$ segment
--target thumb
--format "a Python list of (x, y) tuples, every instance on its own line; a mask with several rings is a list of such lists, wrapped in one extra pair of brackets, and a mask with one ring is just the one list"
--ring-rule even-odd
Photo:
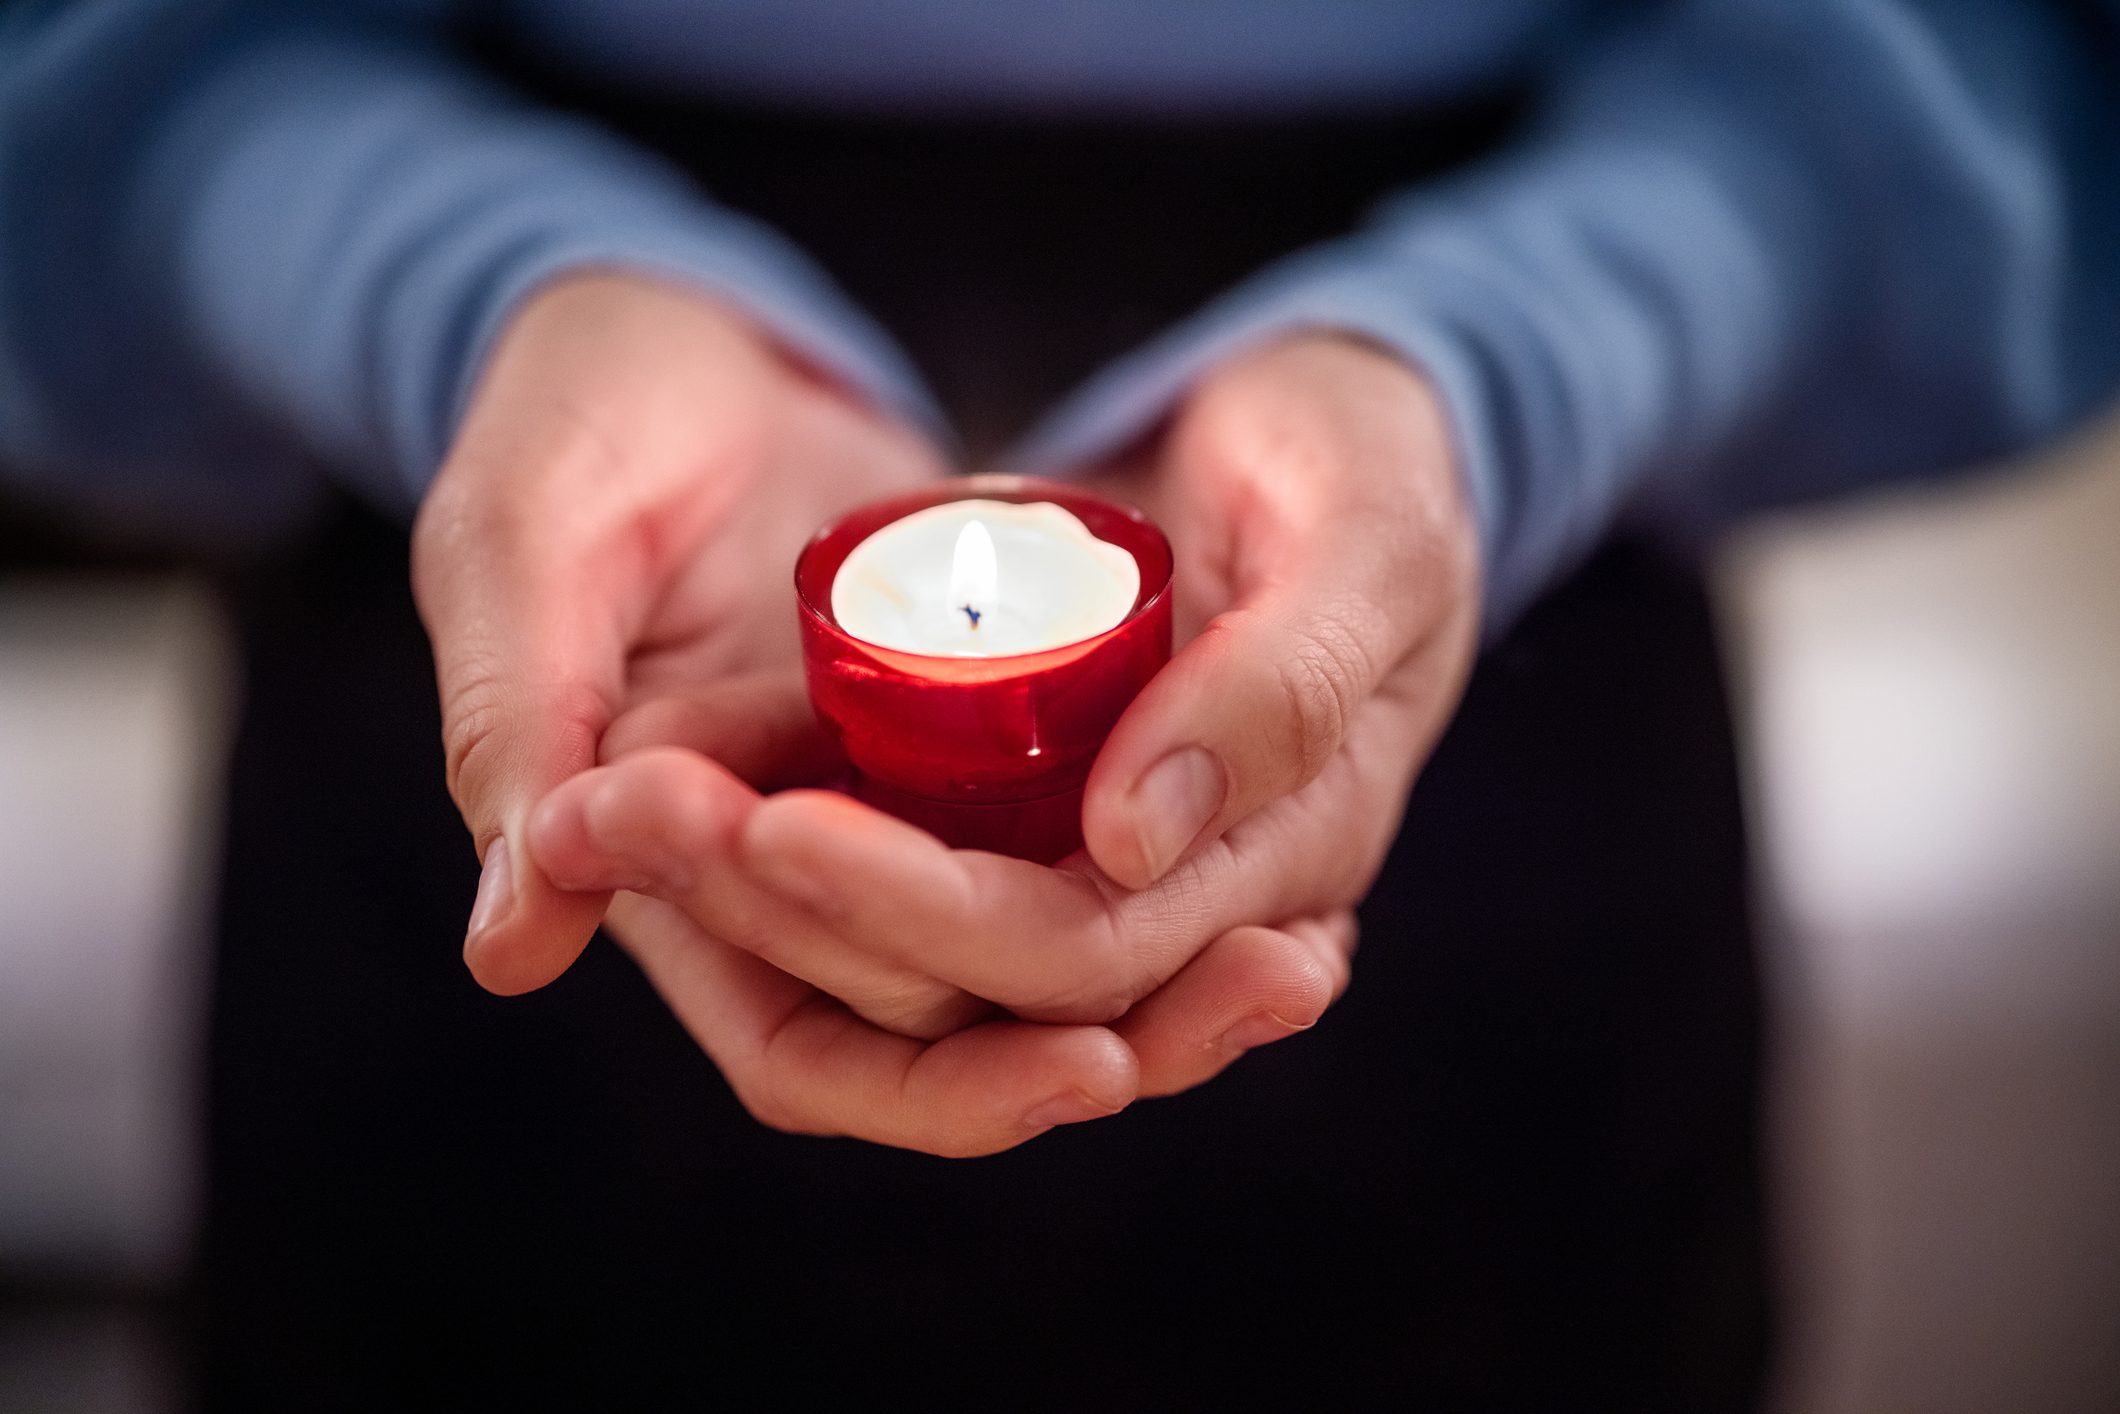
[(1084, 830), (1089, 854), (1108, 875), (1131, 889), (1147, 888), (1184, 856), (1268, 802), (1307, 785), (1339, 749), (1355, 712), (1403, 651), (1380, 614), (1348, 603), (1331, 610), (1293, 588), (1260, 596), (1217, 617), (1161, 671), (1126, 712), (1096, 761), (1086, 787)]
[(1123, 715), (1092, 768), (1085, 790), (1084, 837), (1089, 854), (1103, 871), (1126, 888), (1146, 889), (1181, 859), (1267, 804), (1307, 786), (1339, 752), (1362, 707), (1394, 671), (1414, 660), (1430, 660), (1424, 688), (1439, 708), (1453, 693), (1477, 625), (1477, 596), (1471, 535), (1462, 519), (1418, 517), (1395, 533), (1380, 528), (1377, 512), (1358, 507), (1313, 528), (1273, 575), (1263, 577), (1171, 660)]
[(564, 892), (545, 879), (528, 850), (527, 817), (546, 792), (595, 763), (600, 740), (616, 709), (622, 682), (623, 638), (610, 592), (599, 595), (549, 530), (531, 530), (538, 517), (520, 502), (507, 514), (466, 513), (454, 488), (438, 484), (414, 532), (414, 585), (435, 655), (449, 788), (478, 849), (482, 870), (465, 940), (465, 962), (480, 985), (505, 996), (541, 988), (566, 970), (594, 934), (610, 895)]

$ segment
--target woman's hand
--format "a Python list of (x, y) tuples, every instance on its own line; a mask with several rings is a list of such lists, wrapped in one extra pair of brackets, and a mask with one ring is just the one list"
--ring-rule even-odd
[(751, 1114), (763, 1123), (790, 1133), (845, 1136), (952, 1157), (978, 1156), (1013, 1147), (1055, 1126), (1101, 1118), (1122, 1109), (1139, 1094), (1138, 1062), (1121, 1038), (1105, 1027), (1040, 1025), (1002, 1017), (971, 1021), (930, 1041), (875, 1026), (835, 998), (749, 952), (707, 933), (678, 905), (625, 891), (611, 905), (609, 925)]
[(1352, 904), (1366, 891), (1396, 831), (1413, 778), (1456, 707), (1476, 649), (1479, 615), (1477, 540), (1440, 405), (1425, 380), (1395, 357), (1350, 337), (1312, 333), (1261, 348), (1204, 379), (1158, 444), (1102, 479), (1103, 490), (1140, 504), (1168, 530), (1177, 555), (1181, 651), (1132, 706), (1097, 759), (1086, 793), (1084, 828), (1089, 853), (1111, 880), (1143, 891), (1214, 847), (1288, 878), (1290, 902)]
[[(712, 741), (725, 764), (757, 780), (803, 780), (817, 741), (801, 682), (790, 570), (796, 550), (818, 525), (848, 507), (943, 474), (927, 444), (836, 390), (711, 299), (671, 284), (620, 274), (588, 273), (556, 281), (527, 302), (497, 343), (455, 444), (421, 509), (413, 539), (413, 587), (436, 654), (449, 785), (484, 862), (464, 955), (478, 981), (503, 994), (542, 986), (572, 963), (605, 911), (606, 895), (561, 892), (540, 875), (525, 846), (526, 817), (538, 799), (635, 733), (640, 740)], [(856, 988), (879, 969), (864, 964), (834, 978)]]
[(1088, 851), (1054, 868), (958, 850), (842, 797), (802, 790), (764, 798), (684, 752), (643, 752), (571, 782), (541, 806), (532, 831), (537, 858), (575, 888), (635, 887), (663, 899), (696, 930), (827, 986), (821, 970), (863, 960), (988, 1000), (1023, 1018), (1066, 1024), (1110, 1023), (1140, 1059), (1142, 1093), (1165, 1093), (1206, 1079), (1244, 1049), (1308, 1026), (1345, 984), (1354, 904), (1368, 887), (1395, 832), (1412, 779), (1454, 707), (1472, 658), (1478, 615), (1475, 543), (1439, 409), (1423, 380), (1389, 356), (1346, 338), (1307, 335), (1259, 350), (1207, 378), (1152, 448), (1105, 478), (1107, 488), (1147, 506), (1173, 536), (1183, 617), (1201, 628), (1126, 714), (1095, 766), (1084, 805)]

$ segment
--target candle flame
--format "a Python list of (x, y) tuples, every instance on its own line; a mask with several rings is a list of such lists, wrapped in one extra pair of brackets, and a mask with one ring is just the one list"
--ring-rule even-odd
[(998, 567), (995, 547), (990, 533), (982, 522), (974, 519), (964, 525), (954, 545), (949, 597), (953, 611), (964, 614), (973, 630), (977, 631), (981, 618), (992, 610), (998, 599)]

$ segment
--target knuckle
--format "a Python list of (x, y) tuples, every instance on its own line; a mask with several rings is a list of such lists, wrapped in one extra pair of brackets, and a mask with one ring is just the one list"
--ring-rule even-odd
[[(1105, 1024), (1124, 1016), (1138, 999), (1154, 990), (1161, 980), (1141, 953), (1152, 948), (1153, 920), (1146, 919), (1143, 912), (1154, 907), (1154, 899), (1147, 895), (1106, 894), (1093, 922), (1082, 929), (1071, 946), (1074, 962), (1050, 987), (1037, 1010), (1038, 1018), (1073, 1024)], [(1168, 881), (1151, 894), (1159, 897), (1169, 894)]]
[[(555, 762), (567, 775), (593, 764), (609, 704), (590, 684), (573, 681), (531, 686), (514, 683), (488, 660), (474, 659), (450, 675), (442, 694), (443, 740), (446, 782), (452, 798), (467, 817), (484, 812), (489, 784), (520, 764), (515, 758), (534, 749), (540, 758)], [(531, 723), (537, 735), (534, 743), (519, 739), (516, 727)], [(498, 822), (480, 820), (474, 829), (498, 830)]]
[(984, 1009), (978, 1000), (958, 988), (916, 975), (908, 975), (876, 984), (857, 1009), (874, 1023), (898, 1034), (936, 1041), (961, 1029)]
[(985, 1157), (1013, 1146), (1019, 1139), (999, 1139), (985, 1134), (967, 1132), (942, 1135), (923, 1146), (933, 1156), (950, 1160), (965, 1160)]
[(1286, 650), (1274, 656), (1273, 670), (1287, 732), (1282, 751), (1295, 764), (1300, 780), (1312, 780), (1339, 749), (1351, 722), (1363, 679), (1359, 648), (1352, 636), (1335, 622), (1321, 620), (1293, 637)]
[(1100, 980), (1075, 984), (1061, 990), (1035, 1011), (1039, 1019), (1057, 1023), (1087, 1025), (1105, 1025), (1125, 1015), (1136, 999), (1129, 989)]
[(761, 961), (786, 971), (787, 949), (784, 934), (732, 891), (702, 897), (689, 897), (687, 912), (717, 936)]
[(746, 1057), (740, 1065), (723, 1065), (723, 1074), (736, 1100), (755, 1121), (772, 1130), (795, 1135), (822, 1136), (835, 1132), (819, 1122), (813, 1107), (804, 1105), (794, 1092), (785, 1066), (776, 1062), (770, 1045), (757, 1055)]
[(1259, 878), (1235, 884), (1240, 875), (1237, 853), (1226, 834), (1208, 843), (1148, 889), (1121, 903), (1124, 933), (1135, 940), (1134, 955), (1115, 958), (1114, 967), (1131, 977), (1128, 993), (1136, 1000), (1152, 991), (1228, 926), (1239, 896), (1247, 896)]
[(818, 1067), (831, 1048), (833, 1036), (851, 1020), (851, 1014), (825, 993), (811, 993), (778, 1021), (755, 1046), (743, 1052), (738, 1063), (722, 1067), (735, 1096), (751, 1116), (764, 1126), (794, 1135), (829, 1136), (844, 1132), (825, 1121), (824, 1112), (831, 1107), (831, 1081)]
[(450, 796), (467, 819), (475, 811), (470, 783), (483, 778), (486, 773), (485, 763), (500, 750), (502, 728), (506, 713), (489, 679), (481, 675), (446, 694), (443, 705), (445, 778)]
[(731, 1089), (738, 1101), (753, 1120), (767, 1128), (791, 1135), (821, 1137), (831, 1132), (815, 1122), (790, 1103), (777, 1087), (756, 1079), (740, 1080), (732, 1076), (730, 1080)]

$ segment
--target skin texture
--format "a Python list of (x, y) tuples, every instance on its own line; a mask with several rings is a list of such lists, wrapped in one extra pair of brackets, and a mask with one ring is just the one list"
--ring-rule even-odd
[(1148, 509), (1173, 537), (1180, 582), (1180, 653), (1132, 707), (1097, 762), (1085, 803), (1086, 851), (1051, 868), (945, 846), (846, 797), (788, 786), (821, 769), (814, 722), (801, 695), (788, 566), (806, 534), (843, 508), (942, 473), (932, 453), (807, 374), (704, 298), (627, 277), (589, 276), (558, 283), (533, 300), (505, 335), (415, 536), (416, 587), (437, 651), (453, 790), (488, 864), (465, 955), (478, 979), (500, 992), (539, 986), (565, 968), (602, 914), (755, 1116), (791, 1132), (847, 1134), (943, 1154), (979, 1154), (1207, 1080), (1244, 1051), (1309, 1027), (1346, 985), (1355, 937), (1351, 909), (1376, 874), (1417, 771), (1458, 699), (1477, 637), (1476, 549), (1439, 409), (1421, 378), (1390, 356), (1338, 335), (1303, 335), (1259, 348), (1205, 378), (1162, 432), (1095, 483)]

